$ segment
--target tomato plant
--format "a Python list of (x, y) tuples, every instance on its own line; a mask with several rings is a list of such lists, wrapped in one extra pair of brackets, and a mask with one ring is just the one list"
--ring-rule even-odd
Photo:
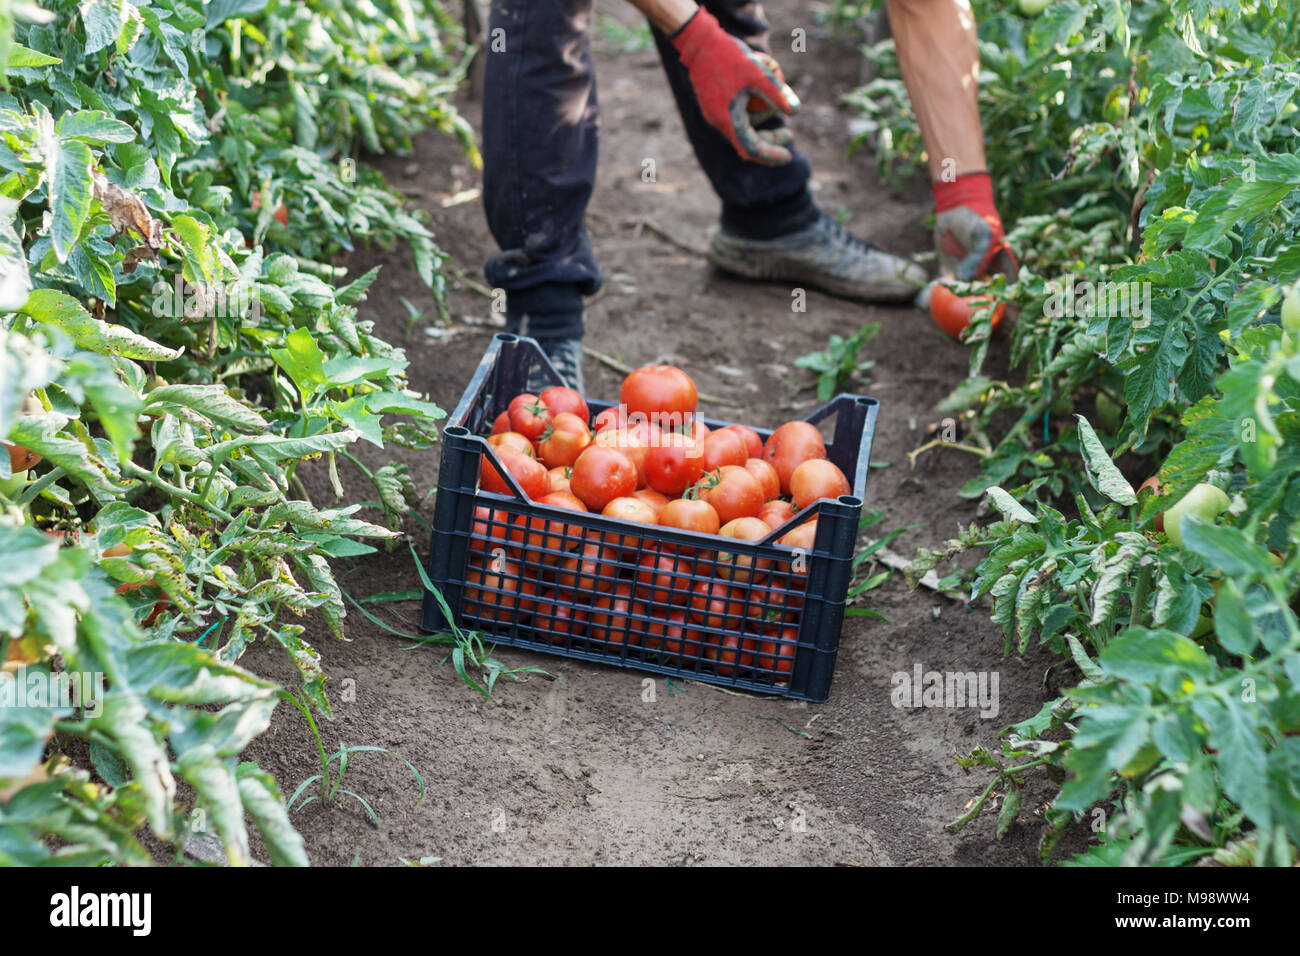
[[(330, 715), (323, 670), (297, 618), (311, 612), (341, 638), (347, 607), (330, 562), (395, 538), (421, 497), (402, 464), (361, 464), (351, 445), (429, 449), (442, 411), (409, 386), (406, 357), (356, 314), (376, 271), (347, 280), (330, 257), (361, 242), (408, 244), (421, 279), (443, 309), (442, 258), (426, 222), (356, 154), (401, 149), (430, 122), (455, 133), (476, 159), (469, 129), (450, 104), (458, 46), (436, 4), (299, 5), (205, 5), (190, 0), (105, 4), (55, 0), (0, 17), (6, 52), (3, 133), (5, 215), (0, 324), (0, 474), (0, 660), (15, 643), (38, 637), (40, 652), (23, 659), (32, 669), (101, 672), (107, 683), (102, 715), (29, 724), (17, 708), (0, 709), (0, 789), (26, 808), (21, 818), (0, 810), (0, 859), (7, 863), (148, 864), (164, 845), (185, 842), (176, 795), (182, 782), (235, 863), (250, 862), (249, 825), (256, 826), (272, 863), (307, 863), (274, 778), (238, 757), (269, 721), (281, 693), (237, 664), (247, 646), (264, 640), (289, 655), (300, 686), (282, 692), (313, 711)], [(315, 458), (337, 505), (312, 503), (300, 472)], [(10, 787), (11, 770), (43, 767), (41, 783)], [(62, 548), (36, 528), (69, 528)], [(375, 523), (357, 513), (371, 499)], [(86, 783), (92, 765), (104, 782)]]

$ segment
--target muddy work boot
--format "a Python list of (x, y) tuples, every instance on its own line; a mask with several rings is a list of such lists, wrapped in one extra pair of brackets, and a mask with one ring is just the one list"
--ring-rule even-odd
[(919, 265), (890, 254), (855, 236), (824, 214), (813, 225), (792, 234), (763, 240), (741, 238), (719, 229), (712, 234), (707, 258), (716, 268), (748, 278), (802, 283), (830, 294), (868, 302), (898, 302), (912, 300), (927, 281), (926, 273)]
[[(538, 338), (537, 342), (564, 380), (564, 384), (585, 395), (582, 365), (583, 361), (582, 340), (578, 338), (564, 338), (544, 339)], [(528, 381), (529, 391), (536, 394), (555, 383), (544, 376), (539, 369), (534, 369), (530, 374)]]

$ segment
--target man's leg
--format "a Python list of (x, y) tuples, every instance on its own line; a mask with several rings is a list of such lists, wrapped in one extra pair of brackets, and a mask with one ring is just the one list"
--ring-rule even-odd
[[(816, 207), (808, 187), (811, 171), (808, 161), (791, 146), (795, 158), (786, 166), (765, 166), (742, 159), (723, 136), (703, 118), (687, 72), (670, 40), (656, 29), (654, 35), (667, 77), (696, 156), (722, 202), (721, 224), (710, 243), (710, 260), (718, 267), (749, 277), (802, 281), (833, 293), (868, 300), (904, 300), (913, 297), (926, 280), (923, 269), (880, 250), (846, 232)], [(759, 3), (748, 0), (706, 0), (702, 5), (715, 16), (723, 29), (755, 49), (770, 53), (768, 27)], [(784, 124), (780, 115), (762, 125), (769, 130)]]
[(507, 327), (519, 332), (527, 322), (527, 334), (536, 338), (572, 387), (581, 388), (582, 297), (597, 292), (603, 279), (582, 220), (594, 183), (597, 154), (597, 103), (595, 77), (588, 35), (594, 0), (495, 0), (486, 37), (483, 120), (484, 205), (489, 227), (501, 250), (486, 263), (485, 274), (491, 286), (507, 290)]

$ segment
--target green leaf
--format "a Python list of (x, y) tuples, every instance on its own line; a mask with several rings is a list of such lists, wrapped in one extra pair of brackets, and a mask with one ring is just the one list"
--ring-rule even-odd
[(268, 0), (210, 0), (205, 5), (205, 19), (206, 27), (209, 31), (230, 19), (237, 19), (248, 18), (266, 9)]
[(1265, 829), (1271, 826), (1272, 815), (1268, 789), (1268, 759), (1254, 718), (1260, 709), (1257, 704), (1243, 704), (1238, 697), (1230, 695), (1222, 698), (1199, 696), (1193, 699), (1193, 709), (1209, 729), (1208, 745), (1218, 751), (1217, 758), (1224, 792), (1238, 804), (1256, 826)]
[(59, 548), (55, 540), (29, 527), (15, 527), (11, 525), (0, 525), (0, 586), (17, 587), (39, 576), (46, 565), (56, 558)]
[(1148, 742), (1150, 735), (1148, 712), (1145, 708), (1105, 705), (1088, 709), (1081, 714), (1072, 748), (1064, 759), (1064, 765), (1075, 775), (1063, 786), (1054, 806), (1061, 810), (1082, 812), (1109, 794), (1112, 788), (1112, 772), (1128, 764)]
[(1081, 448), (1089, 481), (1097, 490), (1108, 498), (1122, 505), (1133, 505), (1138, 502), (1132, 487), (1115, 465), (1089, 422), (1081, 415), (1076, 415)]
[(211, 246), (211, 232), (208, 226), (189, 215), (176, 215), (171, 222), (171, 227), (181, 242), (186, 264), (186, 279), (194, 283), (213, 283), (218, 277), (218, 265)]
[(270, 427), (268, 422), (254, 409), (230, 396), (221, 385), (192, 385), (183, 384), (158, 386), (147, 393), (145, 411), (167, 411), (181, 406), (194, 410), (209, 419), (247, 429), (263, 431)]
[(986, 492), (991, 504), (1008, 519), (1030, 524), (1036, 523), (1038, 519), (1015, 500), (1012, 496), (999, 486), (995, 485), (988, 488)]
[(181, 352), (156, 343), (125, 328), (93, 317), (71, 296), (53, 289), (35, 289), (30, 294), (21, 311), (36, 321), (58, 327), (72, 338), (78, 346), (96, 352), (119, 355), (125, 358), (150, 361), (169, 361), (179, 357)]
[(1229, 576), (1247, 576), (1264, 572), (1273, 567), (1267, 548), (1246, 537), (1240, 529), (1230, 525), (1216, 525), (1190, 513), (1183, 517), (1180, 527), (1183, 537), (1183, 546), (1206, 560), (1209, 566)]
[(1205, 652), (1197, 643), (1172, 631), (1130, 627), (1111, 640), (1099, 657), (1099, 663), (1105, 672), (1115, 677), (1137, 683), (1153, 683), (1166, 669), (1174, 668), (1180, 673), (1196, 677), (1207, 677), (1215, 667)]
[(315, 392), (317, 387), (330, 383), (324, 372), (324, 356), (310, 331), (304, 328), (295, 328), (286, 338), (286, 348), (267, 350), (272, 358), (292, 379), (304, 401), (308, 400)]
[(17, 43), (9, 42), (9, 54), (5, 60), (5, 70), (15, 70), (23, 67), (42, 66), (51, 66), (64, 62), (56, 56), (50, 56), (44, 53), (38, 53), (34, 50)]
[(59, 119), (55, 128), (57, 134), (65, 140), (83, 140), (95, 143), (111, 142), (116, 143), (128, 143), (135, 140), (136, 132), (129, 124), (113, 118), (107, 113), (97, 110), (64, 113)]
[(61, 263), (67, 260), (90, 211), (93, 197), (93, 158), (89, 146), (79, 140), (67, 139), (60, 143), (55, 160), (52, 184), (50, 188), (49, 205), (52, 215), (50, 234), (55, 252)]
[(274, 865), (304, 867), (310, 865), (303, 840), (290, 823), (287, 811), (273, 778), (250, 763), (241, 763), (236, 772), (239, 792), (244, 808), (253, 819), (265, 843)]

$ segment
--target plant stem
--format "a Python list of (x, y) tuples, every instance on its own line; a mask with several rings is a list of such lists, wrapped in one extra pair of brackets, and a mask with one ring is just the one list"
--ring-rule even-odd
[(201, 496), (184, 490), (168, 482), (152, 472), (142, 468), (129, 460), (123, 464), (124, 471), (132, 476), (152, 485), (159, 490), (171, 496), (184, 500), (209, 513), (220, 520), (228, 523), (234, 520), (232, 516), (223, 510), (204, 501)]

